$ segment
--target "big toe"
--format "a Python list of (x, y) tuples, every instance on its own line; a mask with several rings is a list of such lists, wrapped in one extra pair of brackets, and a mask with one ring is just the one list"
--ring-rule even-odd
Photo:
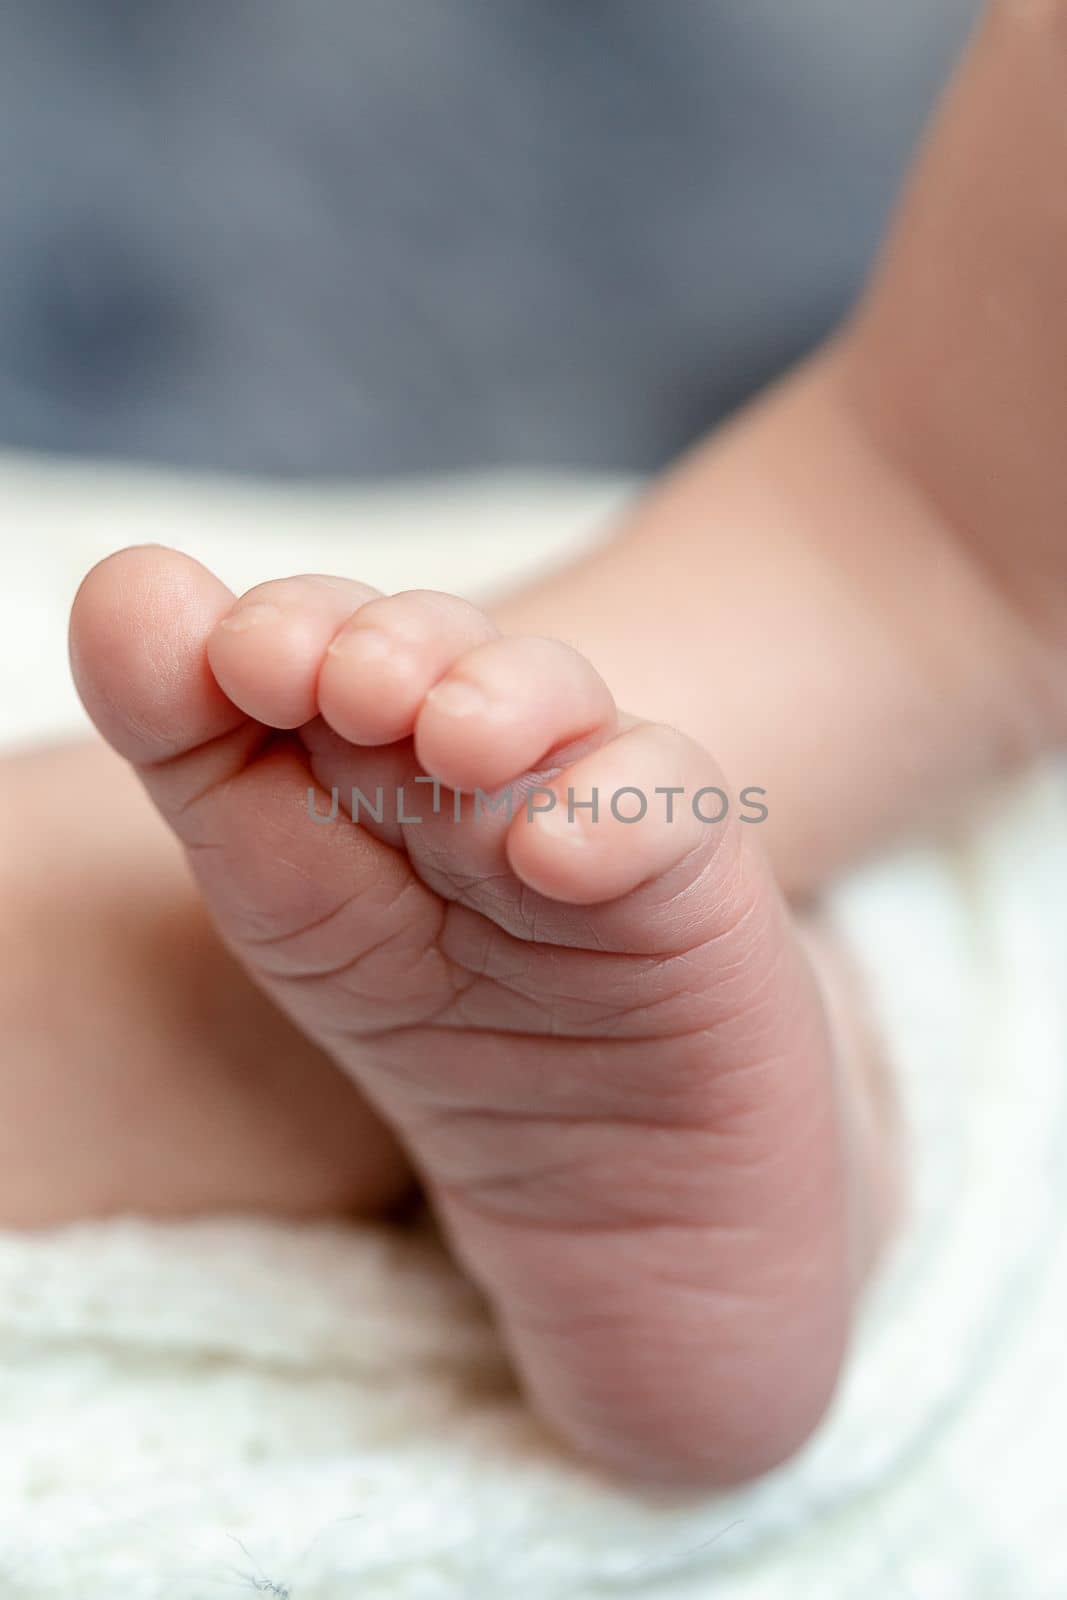
[(197, 561), (174, 550), (149, 545), (127, 548), (101, 561), (83, 580), (73, 605), (70, 626), (70, 658), (76, 686), (93, 722), (116, 751), (139, 767), (162, 762), (232, 731), (244, 718), (217, 683), (208, 663), (206, 644), (212, 630), (233, 605), (233, 595), (220, 580)]

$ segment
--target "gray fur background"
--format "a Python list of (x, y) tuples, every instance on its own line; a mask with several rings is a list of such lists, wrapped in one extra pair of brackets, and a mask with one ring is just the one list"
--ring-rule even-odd
[(289, 474), (373, 473), (500, 464), (646, 468), (661, 462), (816, 339), (848, 299), (876, 240), (909, 148), (976, 8), (971, 0), (0, 0), (0, 444)]

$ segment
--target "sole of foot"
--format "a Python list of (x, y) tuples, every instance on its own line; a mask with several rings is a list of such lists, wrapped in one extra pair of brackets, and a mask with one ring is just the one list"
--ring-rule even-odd
[(410, 1152), (459, 1259), (485, 1291), (530, 1397), (545, 1419), (588, 1457), (631, 1478), (706, 1486), (748, 1479), (792, 1454), (824, 1413), (843, 1357), (856, 1278), (848, 1119), (821, 996), (791, 917), (729, 787), (709, 754), (672, 729), (627, 718), (590, 664), (554, 639), (500, 636), (486, 615), (451, 595), (417, 591), (386, 597), (347, 579), (303, 575), (260, 586), (238, 600), (200, 564), (173, 551), (143, 546), (108, 558), (85, 579), (72, 612), (71, 655), (80, 694), (102, 735), (131, 763), (184, 846), (220, 936), (271, 998), (359, 1084)]

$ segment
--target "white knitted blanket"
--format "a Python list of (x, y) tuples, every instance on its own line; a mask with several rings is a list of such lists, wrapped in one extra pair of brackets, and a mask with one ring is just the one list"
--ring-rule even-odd
[[(799, 1460), (753, 1489), (704, 1501), (655, 1500), (619, 1491), (573, 1465), (531, 1420), (514, 1392), (483, 1310), (431, 1238), (369, 1225), (279, 1226), (228, 1218), (162, 1228), (128, 1220), (38, 1236), (0, 1235), (0, 1594), (35, 1600), (204, 1600), (251, 1592), (303, 1600), (544, 1600), (705, 1596), (720, 1600), (1061, 1600), (1067, 1590), (1063, 1441), (1067, 1428), (1067, 1030), (1063, 994), (1067, 957), (1067, 792), (1054, 772), (1020, 787), (950, 849), (915, 852), (862, 873), (836, 897), (837, 919), (869, 973), (894, 1054), (915, 1157), (914, 1218), (868, 1303), (854, 1359), (831, 1419)], [(0, 462), (0, 735), (7, 741), (81, 726), (63, 666), (64, 609), (79, 575), (94, 558), (131, 540), (161, 539), (213, 560), (236, 586), (289, 570), (348, 570), (392, 588), (418, 582), (469, 591), (562, 552), (614, 501), (617, 485), (442, 483), (415, 493), (259, 491)]]

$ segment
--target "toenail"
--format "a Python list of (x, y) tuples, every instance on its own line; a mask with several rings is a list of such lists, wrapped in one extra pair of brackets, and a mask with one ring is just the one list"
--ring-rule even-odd
[(278, 620), (281, 615), (280, 609), (275, 605), (267, 603), (254, 603), (235, 610), (219, 623), (219, 627), (232, 631), (242, 631), (264, 623)]
[(393, 641), (385, 631), (374, 627), (343, 628), (330, 643), (327, 654), (357, 657), (366, 662), (382, 660), (393, 653)]
[(475, 685), (459, 680), (451, 680), (443, 683), (432, 689), (427, 696), (427, 702), (446, 715), (459, 718), (464, 718), (487, 713), (490, 708), (488, 699), (482, 690)]
[(557, 797), (557, 805), (550, 810), (536, 809), (529, 819), (543, 835), (547, 835), (551, 839), (566, 843), (573, 846), (585, 846), (589, 838), (584, 815), (572, 813), (569, 815), (566, 801)]

